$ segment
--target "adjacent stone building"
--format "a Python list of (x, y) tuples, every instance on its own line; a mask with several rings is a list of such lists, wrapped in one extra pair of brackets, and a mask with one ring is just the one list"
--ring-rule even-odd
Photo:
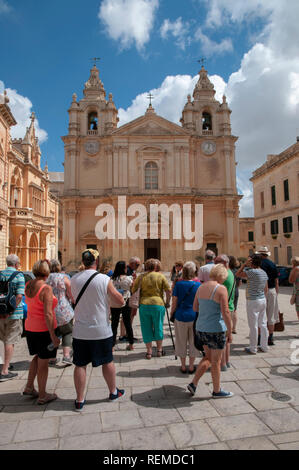
[(278, 155), (268, 155), (267, 160), (263, 165), (253, 172), (251, 180), (253, 184), (256, 246), (268, 246), (272, 254), (272, 258), (278, 265), (290, 265), (292, 256), (299, 256), (299, 138), (297, 138), (297, 142)]
[(254, 222), (254, 217), (243, 217), (239, 219), (240, 227), (240, 245), (239, 258), (246, 258), (255, 252), (256, 244), (255, 245)]
[(16, 253), (20, 258), (22, 271), (31, 270), (35, 261), (42, 258), (50, 258), (57, 257), (58, 245), (58, 199), (49, 192), (49, 179), (47, 166), (43, 172), (40, 165), (41, 153), (35, 131), (35, 116), (32, 112), (30, 126), (26, 131), (25, 138), (11, 140), (10, 133), (10, 127), (17, 124), (8, 105), (9, 101), (5, 94), (3, 102), (0, 106), (0, 210), (0, 228), (1, 246), (0, 269), (5, 267), (5, 259), (8, 253)]
[[(193, 99), (189, 96), (182, 113), (181, 126), (167, 120), (156, 114), (151, 103), (144, 115), (118, 128), (118, 112), (110, 93), (108, 99), (95, 65), (84, 88), (84, 97), (79, 102), (75, 93), (69, 111), (69, 125), (68, 134), (62, 138), (65, 148), (64, 177), (55, 174), (54, 179), (64, 180), (63, 194), (61, 198), (63, 208), (62, 221), (63, 228), (61, 250), (63, 264), (69, 269), (77, 268), (81, 253), (86, 247), (97, 247), (103, 258), (112, 258), (113, 262), (136, 255), (143, 260), (149, 257), (161, 258), (164, 269), (170, 269), (176, 259), (191, 259), (198, 255), (202, 256), (207, 248), (239, 256), (239, 196), (236, 189), (235, 144), (237, 138), (231, 134), (230, 110), (224, 96), (222, 103), (216, 101), (214, 87), (208, 78), (206, 70), (202, 67), (193, 94)], [(178, 221), (178, 210), (183, 211), (184, 205), (191, 205), (192, 231), (195, 231), (195, 206), (203, 203), (203, 243), (200, 249), (186, 250), (186, 239), (173, 237), (174, 229)], [(105, 215), (102, 204), (115, 213), (115, 239), (99, 237), (95, 228)], [(127, 236), (122, 216), (126, 215), (128, 223), (137, 215), (129, 210), (132, 204), (140, 204), (140, 222), (144, 234), (135, 240)], [(158, 212), (159, 234), (152, 234), (150, 224), (150, 208), (152, 204), (172, 206), (176, 216)], [(170, 228), (170, 236), (167, 240), (161, 236), (161, 226)], [(147, 213), (142, 212), (142, 207), (146, 207)], [(123, 207), (119, 208), (120, 196)]]
[(11, 143), (10, 128), (17, 124), (8, 105), (9, 100), (5, 92), (4, 96), (0, 95), (0, 270), (5, 266), (5, 259), (8, 253), (9, 235), (9, 192), (10, 194), (9, 185), (9, 152), (11, 148)]

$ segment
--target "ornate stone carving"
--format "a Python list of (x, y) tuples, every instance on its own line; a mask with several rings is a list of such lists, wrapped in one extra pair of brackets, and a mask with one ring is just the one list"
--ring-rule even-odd
[(99, 151), (100, 147), (100, 143), (96, 141), (87, 141), (85, 144), (85, 150), (88, 154), (93, 155), (97, 154)]

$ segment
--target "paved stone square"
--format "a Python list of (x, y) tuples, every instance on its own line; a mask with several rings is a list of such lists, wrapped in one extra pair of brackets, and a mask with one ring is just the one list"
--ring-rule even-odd
[[(125, 351), (126, 343), (118, 344), (114, 355), (117, 371), (117, 386), (126, 388), (126, 396), (115, 403), (109, 403), (107, 388), (100, 369), (88, 368), (87, 390), (86, 394), (87, 402), (82, 412), (74, 412), (75, 389), (73, 383), (73, 366), (49, 368), (48, 390), (58, 393), (59, 400), (39, 407), (34, 400), (20, 395), (25, 385), (30, 359), (24, 338), (16, 347), (13, 363), (18, 375), (17, 379), (0, 383), (0, 449), (40, 449), (44, 450), (57, 449), (129, 450), (133, 449), (200, 450), (259, 449), (263, 450), (286, 449), (299, 449), (299, 367), (292, 364), (290, 357), (294, 350), (289, 346), (299, 333), (299, 326), (294, 307), (289, 304), (291, 288), (281, 287), (279, 299), (280, 308), (284, 315), (286, 329), (283, 333), (275, 333), (275, 346), (269, 348), (268, 352), (250, 356), (243, 351), (248, 342), (248, 330), (245, 303), (245, 291), (243, 286), (240, 293), (237, 335), (233, 335), (231, 369), (221, 375), (223, 387), (236, 393), (233, 398), (217, 400), (211, 398), (212, 382), (210, 373), (206, 373), (200, 382), (195, 396), (191, 398), (185, 387), (193, 377), (179, 373), (179, 360), (175, 360), (167, 322), (165, 322), (165, 342), (166, 356), (157, 359), (155, 351), (150, 361), (145, 359), (145, 348), (142, 342), (138, 316), (134, 322), (134, 334), (139, 340), (133, 352)], [(273, 391), (289, 394), (294, 398), (291, 403), (275, 401), (269, 397)]]

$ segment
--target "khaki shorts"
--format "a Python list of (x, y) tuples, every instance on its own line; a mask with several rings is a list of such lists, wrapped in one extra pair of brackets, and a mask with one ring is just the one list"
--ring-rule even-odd
[(8, 318), (4, 319), (0, 319), (0, 341), (1, 341), (5, 344), (14, 344), (20, 341), (22, 332), (22, 319), (19, 319), (11, 320)]
[(175, 320), (175, 352), (178, 357), (187, 358), (187, 344), (188, 346), (189, 357), (199, 357), (200, 355), (199, 351), (195, 348), (194, 343), (193, 322), (183, 322)]

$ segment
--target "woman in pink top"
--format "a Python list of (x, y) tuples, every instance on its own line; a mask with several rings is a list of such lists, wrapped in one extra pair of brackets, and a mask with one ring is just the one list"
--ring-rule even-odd
[[(31, 362), (26, 386), (23, 395), (30, 396), (38, 399), (38, 404), (44, 404), (57, 399), (57, 394), (50, 394), (46, 392), (46, 387), (48, 375), (48, 364), (50, 358), (55, 358), (60, 341), (55, 332), (57, 323), (54, 311), (57, 305), (57, 300), (53, 294), (52, 288), (45, 283), (50, 273), (49, 264), (46, 260), (43, 261), (38, 261), (33, 267), (33, 272), (35, 279), (27, 283), (25, 291), (26, 302), (28, 309), (27, 318), (25, 323), (26, 337), (30, 355), (35, 356)], [(34, 387), (34, 383), (36, 376), (38, 384), (38, 393)], [(53, 342), (53, 350), (49, 351), (48, 346)]]

